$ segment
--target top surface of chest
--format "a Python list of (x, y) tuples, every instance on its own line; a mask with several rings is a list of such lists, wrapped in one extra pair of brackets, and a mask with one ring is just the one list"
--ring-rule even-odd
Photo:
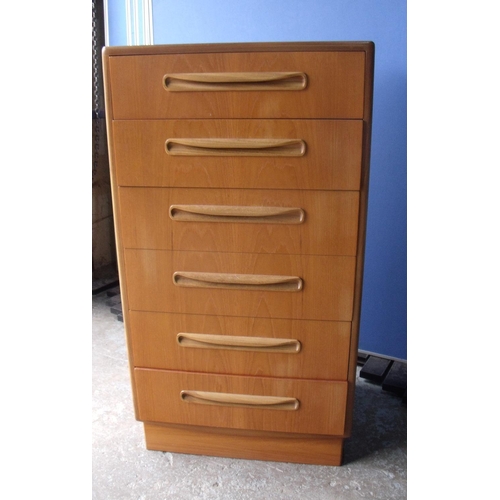
[(114, 120), (134, 119), (217, 118), (316, 118), (363, 119), (365, 114), (365, 82), (367, 55), (371, 47), (369, 43), (337, 44), (333, 43), (319, 44), (309, 43), (285, 44), (230, 44), (207, 46), (187, 46), (183, 48), (155, 46), (141, 50), (110, 48), (106, 54), (109, 58), (109, 83), (113, 97), (111, 105)]

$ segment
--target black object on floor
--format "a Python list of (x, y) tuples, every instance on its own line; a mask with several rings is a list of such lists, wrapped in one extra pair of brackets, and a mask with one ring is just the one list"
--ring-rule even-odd
[(112, 297), (119, 296), (120, 294), (120, 289), (119, 285), (117, 285), (107, 290), (106, 293), (108, 297)]
[(377, 356), (369, 356), (359, 374), (361, 378), (364, 378), (381, 384), (387, 374), (391, 365), (393, 361), (388, 359), (376, 357)]
[(116, 315), (122, 315), (123, 313), (121, 302), (118, 303), (111, 307), (111, 313), (115, 314)]
[(357, 361), (357, 365), (359, 366), (363, 366), (366, 362), (369, 357), (369, 354), (362, 352), (358, 351)]
[(394, 361), (387, 375), (384, 379), (382, 383), (382, 389), (386, 391), (392, 392), (401, 396), (405, 393), (406, 389), (407, 381), (407, 367), (406, 363), (403, 363)]
[(407, 364), (404, 362), (386, 358), (382, 358), (377, 356), (360, 351), (358, 354), (358, 366), (362, 366), (359, 372), (359, 377), (381, 385), (382, 390), (392, 393), (402, 398), (402, 404), (406, 406), (407, 384)]
[(123, 322), (123, 311), (121, 301), (120, 289), (119, 285), (117, 285), (109, 289), (108, 289), (106, 293), (109, 298), (106, 303), (110, 308), (110, 312), (116, 316), (118, 321)]
[(103, 279), (97, 280), (92, 282), (92, 295), (95, 295), (102, 292), (112, 288), (116, 286), (119, 282), (115, 278), (111, 278), (109, 279)]
[(121, 299), (120, 295), (115, 295), (113, 296), (107, 300), (106, 301), (106, 305), (110, 306), (108, 307), (113, 307), (121, 305)]

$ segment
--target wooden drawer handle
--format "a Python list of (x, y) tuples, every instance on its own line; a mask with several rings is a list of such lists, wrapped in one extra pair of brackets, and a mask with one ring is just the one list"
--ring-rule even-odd
[(277, 139), (255, 138), (177, 138), (166, 140), (165, 147), (167, 154), (178, 156), (266, 156), (299, 157), (304, 155), (306, 151), (306, 143), (300, 139)]
[(180, 394), (181, 398), (184, 402), (209, 405), (250, 408), (257, 409), (262, 409), (285, 410), (294, 411), (299, 409), (300, 405), (299, 401), (295, 398), (285, 397), (265, 396), (212, 392), (186, 390), (182, 390)]
[(277, 291), (282, 291), (293, 292), (300, 291), (303, 287), (303, 282), (301, 278), (292, 276), (259, 275), (247, 274), (233, 274), (215, 273), (193, 272), (175, 272), (173, 275), (173, 281), (176, 286), (186, 287), (209, 288), (252, 290)]
[(228, 206), (206, 205), (172, 205), (169, 211), (171, 219), (175, 221), (210, 222), (260, 223), (293, 224), (299, 224), (303, 222), (305, 217), (305, 212), (300, 208), (269, 207), (253, 206)]
[(300, 72), (229, 72), (227, 73), (186, 73), (166, 74), (163, 78), (163, 85), (166, 90), (175, 92), (194, 91), (252, 91), (275, 90), (302, 90), (306, 88), (307, 84), (307, 74)]
[(189, 333), (179, 333), (177, 336), (177, 342), (181, 347), (212, 349), (221, 349), (243, 351), (261, 351), (273, 353), (290, 353), (292, 354), (299, 353), (301, 349), (301, 344), (298, 340), (292, 339), (288, 339), (261, 337), (235, 336)]

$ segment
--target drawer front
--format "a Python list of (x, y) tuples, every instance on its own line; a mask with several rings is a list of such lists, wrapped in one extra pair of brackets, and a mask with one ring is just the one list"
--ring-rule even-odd
[(365, 59), (364, 51), (347, 52), (302, 52), (260, 53), (176, 54), (109, 57), (109, 65), (113, 115), (114, 119), (212, 118), (227, 118), (231, 117), (252, 118), (363, 118)]
[(345, 256), (311, 256), (266, 254), (163, 251), (125, 249), (125, 258), (129, 306), (130, 310), (239, 316), (345, 321), (352, 321), (355, 262), (355, 257)]
[(346, 405), (347, 382), (339, 382), (270, 378), (266, 377), (247, 377), (178, 372), (144, 369), (135, 369), (134, 373), (140, 421), (157, 422), (252, 430), (315, 434), (342, 435), (344, 431), (344, 416)]
[(134, 366), (139, 367), (198, 372), (242, 375), (334, 380), (347, 380), (347, 374), (351, 325), (347, 322), (306, 321), (262, 318), (249, 318), (155, 313), (130, 311), (129, 324)]
[(124, 248), (203, 251), (332, 255), (356, 255), (357, 233), (359, 198), (359, 192), (317, 191), (192, 189), (151, 188), (120, 188), (121, 223)]
[[(157, 121), (146, 120), (142, 121), (113, 121), (114, 153), (118, 186), (167, 186), (171, 187), (252, 188), (343, 190), (359, 190), (362, 155), (363, 123), (357, 120), (173, 120)], [(209, 144), (211, 148), (202, 147), (207, 141), (222, 140), (222, 143)], [(198, 145), (186, 145), (186, 140), (205, 141)], [(249, 150), (245, 141), (252, 141), (253, 150)], [(275, 141), (276, 147), (267, 147), (269, 143), (264, 141)]]

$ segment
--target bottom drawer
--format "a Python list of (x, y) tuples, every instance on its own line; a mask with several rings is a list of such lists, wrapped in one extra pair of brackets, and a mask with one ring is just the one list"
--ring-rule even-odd
[(141, 421), (254, 430), (314, 434), (343, 435), (344, 430), (347, 388), (347, 382), (232, 376), (145, 369), (134, 369), (138, 411), (138, 417)]

